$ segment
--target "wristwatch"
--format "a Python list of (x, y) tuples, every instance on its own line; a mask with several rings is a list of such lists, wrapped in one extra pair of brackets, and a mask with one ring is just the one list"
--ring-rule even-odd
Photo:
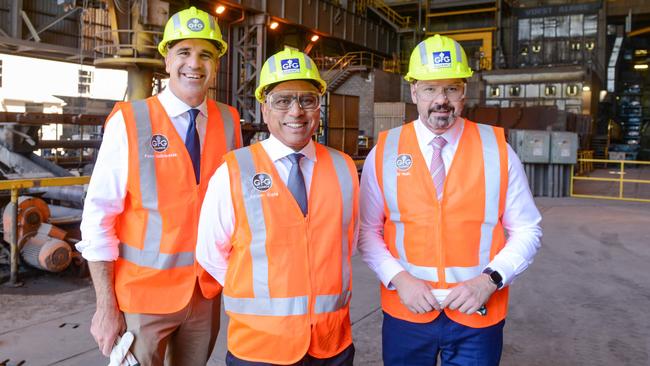
[(491, 282), (497, 286), (497, 290), (501, 289), (503, 286), (503, 278), (500, 273), (493, 269), (489, 267), (487, 267), (481, 272), (488, 275)]

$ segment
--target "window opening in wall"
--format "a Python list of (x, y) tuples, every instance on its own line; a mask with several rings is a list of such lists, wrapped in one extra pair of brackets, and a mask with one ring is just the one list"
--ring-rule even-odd
[(578, 94), (578, 85), (572, 84), (566, 86), (566, 94), (569, 96), (577, 96)]
[(556, 86), (549, 85), (545, 87), (545, 96), (552, 96), (556, 95)]
[(509, 90), (510, 94), (510, 96), (516, 97), (520, 96), (521, 91), (521, 87), (519, 86), (511, 86)]
[(491, 97), (498, 97), (500, 94), (500, 88), (498, 87), (490, 87), (490, 93)]

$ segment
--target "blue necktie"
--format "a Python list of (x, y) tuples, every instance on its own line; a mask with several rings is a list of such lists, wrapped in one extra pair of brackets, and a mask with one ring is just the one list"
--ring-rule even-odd
[(200, 180), (200, 160), (201, 156), (200, 145), (199, 137), (196, 124), (196, 118), (201, 111), (197, 109), (191, 109), (188, 111), (190, 118), (190, 123), (187, 130), (185, 141), (185, 145), (192, 161), (195, 176), (196, 184), (198, 184)]
[(306, 216), (307, 212), (307, 197), (305, 184), (303, 175), (300, 168), (299, 161), (304, 156), (300, 153), (294, 153), (286, 157), (291, 161), (292, 165), (289, 175), (288, 181), (287, 185), (294, 198), (298, 204), (304, 216)]

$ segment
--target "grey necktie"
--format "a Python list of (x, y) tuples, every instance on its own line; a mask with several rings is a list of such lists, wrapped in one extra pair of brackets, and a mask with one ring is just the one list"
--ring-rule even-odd
[(307, 197), (305, 184), (303, 175), (301, 171), (299, 163), (301, 158), (304, 156), (300, 153), (294, 153), (287, 156), (287, 158), (291, 161), (292, 165), (289, 175), (288, 181), (287, 185), (294, 198), (301, 209), (302, 213), (306, 216), (308, 211), (307, 204)]

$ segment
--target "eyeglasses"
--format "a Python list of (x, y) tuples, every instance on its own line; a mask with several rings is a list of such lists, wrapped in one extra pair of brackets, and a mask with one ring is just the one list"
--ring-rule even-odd
[(436, 85), (422, 84), (424, 85), (416, 85), (416, 93), (419, 99), (425, 102), (431, 101), (437, 98), (438, 96), (443, 95), (451, 102), (456, 102), (460, 100), (464, 97), (464, 85), (460, 85), (462, 84), (444, 86)]
[(291, 109), (295, 101), (297, 101), (300, 108), (305, 111), (314, 111), (320, 107), (320, 95), (316, 93), (310, 92), (280, 91), (278, 92), (272, 93), (267, 96), (267, 101), (273, 110), (274, 109), (280, 111), (287, 111)]

